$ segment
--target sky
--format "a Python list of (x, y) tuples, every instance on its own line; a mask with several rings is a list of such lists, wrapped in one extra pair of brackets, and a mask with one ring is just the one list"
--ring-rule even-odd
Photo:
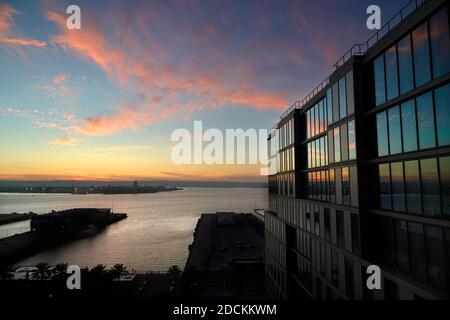
[[(355, 43), (366, 41), (373, 32), (366, 28), (366, 8), (372, 4), (380, 5), (383, 24), (404, 5), (407, 1), (339, 0), (335, 1), (231, 0), (106, 1), (0, 1), (0, 180), (46, 180), (50, 179), (99, 180), (121, 180), (142, 179), (264, 181), (259, 165), (176, 165), (170, 160), (174, 143), (170, 136), (175, 129), (184, 128), (192, 132), (194, 121), (202, 121), (204, 129), (270, 129), (289, 106), (304, 96), (331, 73), (333, 64)], [(81, 30), (71, 30), (66, 27), (66, 8), (73, 3), (81, 8)]]

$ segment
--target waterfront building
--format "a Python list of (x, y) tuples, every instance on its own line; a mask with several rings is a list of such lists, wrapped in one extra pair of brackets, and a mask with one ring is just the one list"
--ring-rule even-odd
[[(365, 44), (355, 45), (335, 66), (335, 71), (305, 99), (294, 104), (282, 117), (269, 136), (269, 209), (265, 214), (266, 266), (266, 284), (271, 297), (280, 299), (448, 299), (450, 291), (450, 72), (449, 2), (444, 0), (412, 1)], [(376, 264), (381, 268), (381, 290), (368, 290), (366, 267)]]

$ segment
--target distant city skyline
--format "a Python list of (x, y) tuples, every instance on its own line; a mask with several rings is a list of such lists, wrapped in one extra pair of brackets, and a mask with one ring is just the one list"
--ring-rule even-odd
[[(77, 1), (82, 13), (82, 30), (66, 29), (66, 9), (72, 2), (43, 0), (39, 1), (0, 1), (0, 119), (0, 149), (0, 180), (133, 180), (137, 179), (186, 180), (264, 181), (258, 165), (173, 165), (170, 159), (171, 146), (170, 133), (177, 128), (192, 128), (193, 120), (202, 120), (205, 128), (256, 128), (269, 129), (290, 105), (304, 96), (332, 71), (332, 65), (356, 42), (365, 41), (373, 32), (366, 28), (366, 8), (372, 3), (368, 1), (192, 1), (111, 1), (105, 2)], [(382, 22), (403, 6), (406, 1), (377, 1), (382, 11)]]

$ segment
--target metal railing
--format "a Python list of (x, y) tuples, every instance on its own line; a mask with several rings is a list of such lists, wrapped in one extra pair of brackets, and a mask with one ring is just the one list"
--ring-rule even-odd
[[(411, 0), (396, 14), (373, 35), (364, 43), (360, 44), (354, 44), (351, 49), (346, 52), (333, 66), (337, 69), (343, 65), (354, 56), (359, 56), (363, 55), (375, 44), (395, 27), (408, 16), (424, 3), (428, 0)], [(294, 109), (300, 109), (321, 91), (329, 84), (329, 79), (331, 75), (330, 75), (307, 95), (307, 96), (291, 105), (287, 111), (283, 113), (280, 117), (282, 119)]]

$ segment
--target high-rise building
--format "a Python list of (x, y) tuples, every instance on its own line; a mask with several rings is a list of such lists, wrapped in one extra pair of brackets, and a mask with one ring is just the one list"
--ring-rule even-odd
[[(303, 100), (296, 103), (284, 114), (269, 136), (269, 211), (265, 213), (267, 289), (274, 299), (449, 299), (450, 291), (450, 67), (449, 2), (444, 0), (417, 1), (413, 0), (365, 44), (356, 45), (335, 65), (336, 69), (325, 81)], [(381, 290), (371, 290), (366, 285), (368, 265), (378, 265), (381, 270)]]

